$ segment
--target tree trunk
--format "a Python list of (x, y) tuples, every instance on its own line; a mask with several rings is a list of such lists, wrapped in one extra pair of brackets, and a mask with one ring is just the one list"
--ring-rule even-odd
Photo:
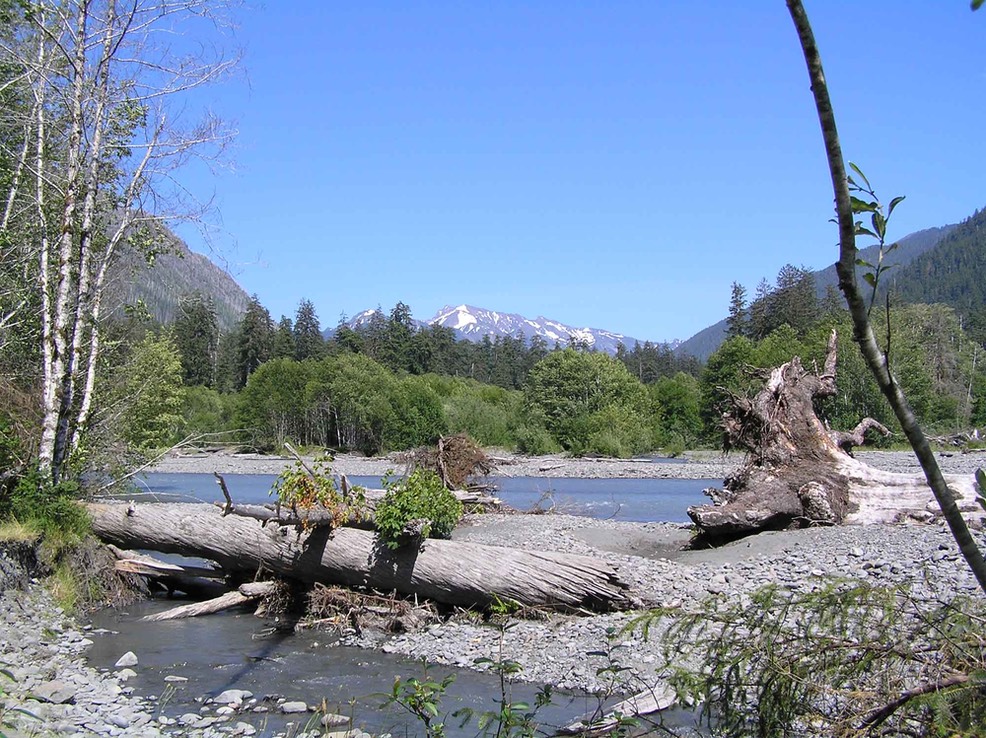
[(270, 524), (265, 527), (250, 519), (224, 515), (212, 505), (172, 504), (121, 505), (93, 503), (87, 506), (93, 521), (93, 531), (105, 541), (125, 548), (148, 549), (210, 559), (231, 573), (255, 574), (259, 569), (306, 583), (341, 584), (421, 596), (443, 603), (462, 606), (487, 606), (497, 598), (531, 606), (601, 610), (628, 608), (634, 604), (612, 565), (587, 557), (549, 552), (531, 552), (467, 543), (429, 539), (420, 547), (387, 548), (373, 533), (352, 528), (316, 528), (306, 533), (296, 528)]
[[(752, 399), (734, 397), (734, 408), (722, 416), (728, 446), (746, 449), (750, 455), (746, 465), (725, 480), (724, 490), (709, 490), (714, 504), (691, 507), (688, 512), (705, 539), (731, 538), (761, 530), (824, 524), (858, 524), (892, 522), (906, 519), (929, 520), (938, 509), (925, 477), (882, 472), (856, 460), (847, 453), (869, 427), (887, 430), (871, 419), (863, 420), (852, 433), (828, 431), (814, 413), (813, 398), (835, 395), (836, 336), (833, 330), (823, 371), (817, 374), (806, 372), (798, 356), (772, 371), (764, 388)], [(965, 514), (983, 513), (976, 503), (973, 477), (947, 476), (946, 480)]]

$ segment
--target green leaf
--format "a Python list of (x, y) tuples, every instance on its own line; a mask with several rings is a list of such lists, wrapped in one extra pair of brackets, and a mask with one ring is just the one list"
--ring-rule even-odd
[(871, 286), (876, 289), (877, 282), (875, 274), (868, 272), (863, 275), (864, 280)]
[(971, 0), (970, 6), (973, 11), (979, 10), (982, 6), (985, 0)]
[(848, 162), (850, 167), (863, 181), (868, 189), (873, 190), (866, 176), (856, 164), (852, 162)]
[(860, 221), (856, 225), (855, 236), (864, 235), (872, 237), (877, 239), (877, 235), (872, 231), (863, 226)]
[(885, 238), (886, 228), (886, 221), (883, 215), (879, 211), (874, 211), (871, 219), (874, 231), (876, 232), (877, 236), (881, 241)]
[(986, 472), (981, 468), (976, 470), (975, 475), (976, 482), (978, 490), (981, 494), (986, 495)]
[(857, 258), (855, 261), (856, 266), (861, 266), (869, 268), (875, 268), (873, 264), (861, 258)]
[(888, 219), (892, 214), (897, 205), (905, 199), (905, 196), (898, 196), (893, 199), (890, 203), (888, 207), (887, 214)]
[(878, 208), (878, 204), (873, 201), (866, 201), (851, 195), (850, 200), (853, 213), (866, 212), (876, 212)]

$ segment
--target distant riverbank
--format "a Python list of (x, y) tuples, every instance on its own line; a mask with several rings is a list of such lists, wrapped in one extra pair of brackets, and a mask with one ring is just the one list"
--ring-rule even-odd
[[(562, 455), (528, 456), (492, 449), (489, 454), (496, 464), (492, 477), (519, 477), (609, 479), (624, 478), (723, 479), (743, 463), (744, 457), (739, 453), (725, 454), (710, 450), (690, 451), (675, 459), (656, 459), (573, 458)], [(179, 452), (165, 457), (152, 467), (152, 471), (170, 473), (277, 474), (294, 463), (294, 457), (219, 451), (210, 453)], [(332, 463), (334, 473), (350, 476), (381, 476), (391, 470), (399, 473), (405, 469), (406, 462), (402, 454), (396, 453), (378, 457), (368, 457), (351, 454), (338, 454)], [(905, 473), (921, 473), (914, 453), (901, 451), (861, 451), (856, 455), (862, 462), (884, 470)], [(972, 474), (977, 468), (986, 467), (986, 453), (938, 453), (939, 463), (945, 473)]]
[[(497, 450), (487, 450), (496, 465), (491, 477), (592, 478), (606, 479), (625, 478), (662, 478), (695, 479), (722, 478), (742, 463), (742, 456), (737, 454), (725, 455), (712, 451), (695, 451), (674, 459), (653, 459), (573, 458), (562, 455), (528, 456)], [(173, 473), (277, 474), (294, 463), (294, 457), (218, 451), (193, 453), (180, 452), (167, 456), (152, 467), (151, 471)], [(395, 453), (377, 457), (368, 457), (352, 454), (337, 454), (331, 466), (335, 473), (350, 476), (381, 476), (391, 470), (400, 473), (407, 467), (403, 454)]]

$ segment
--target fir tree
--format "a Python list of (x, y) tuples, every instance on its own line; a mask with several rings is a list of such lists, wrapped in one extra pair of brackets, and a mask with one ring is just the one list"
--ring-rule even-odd
[(745, 287), (737, 282), (733, 282), (731, 286), (731, 296), (729, 310), (729, 314), (727, 318), (727, 338), (748, 335), (750, 329)]
[(295, 358), (300, 361), (309, 358), (320, 359), (325, 353), (325, 345), (318, 318), (313, 305), (308, 299), (302, 299), (297, 310), (294, 329)]

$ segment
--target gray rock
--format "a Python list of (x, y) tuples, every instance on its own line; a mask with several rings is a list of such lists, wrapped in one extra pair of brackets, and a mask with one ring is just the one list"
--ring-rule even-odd
[(46, 702), (54, 704), (63, 704), (72, 701), (75, 697), (78, 691), (76, 687), (59, 680), (55, 680), (39, 684), (33, 691), (33, 695), (40, 700)]
[(281, 712), (287, 714), (308, 712), (308, 705), (302, 701), (289, 701), (281, 704), (280, 709)]
[(124, 667), (130, 667), (138, 665), (138, 659), (136, 655), (133, 651), (129, 651), (122, 655), (115, 664), (115, 667), (119, 668)]
[(214, 698), (214, 702), (218, 704), (238, 704), (252, 697), (253, 693), (247, 690), (230, 689), (224, 691)]
[(326, 713), (321, 719), (321, 724), (325, 727), (337, 727), (350, 724), (350, 718), (343, 715), (331, 713)]

